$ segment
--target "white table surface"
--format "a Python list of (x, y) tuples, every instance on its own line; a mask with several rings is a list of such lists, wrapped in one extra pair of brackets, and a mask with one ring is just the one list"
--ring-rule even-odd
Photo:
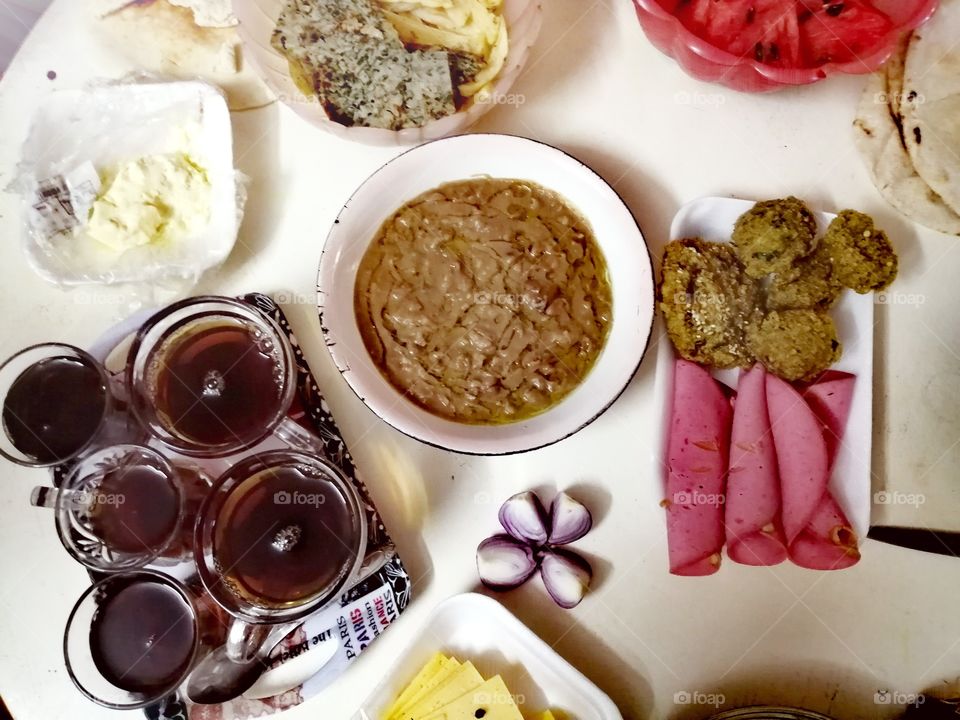
[[(555, 609), (537, 581), (498, 599), (610, 695), (628, 717), (705, 717), (713, 707), (674, 704), (676, 691), (723, 693), (729, 706), (759, 702), (794, 703), (847, 718), (892, 717), (898, 708), (873, 703), (878, 688), (910, 693), (960, 675), (959, 562), (865, 541), (858, 566), (832, 575), (790, 566), (757, 570), (728, 563), (712, 578), (688, 579), (669, 577), (659, 487), (650, 445), (660, 411), (652, 405), (653, 351), (623, 397), (593, 425), (554, 447), (510, 458), (466, 458), (426, 447), (388, 428), (360, 403), (337, 374), (321, 342), (313, 301), (316, 266), (327, 229), (354, 187), (398, 151), (351, 145), (321, 134), (281, 105), (234, 115), (237, 163), (254, 181), (238, 248), (222, 269), (206, 278), (197, 290), (230, 294), (253, 290), (287, 292), (300, 301), (287, 309), (322, 387), (416, 582), (416, 598), (403, 620), (369, 649), (337, 685), (285, 717), (345, 720), (394, 663), (442, 598), (477, 587), (473, 550), (495, 528), (499, 501), (530, 486), (576, 488), (600, 522), (578, 546), (594, 560), (596, 588), (574, 612)], [(683, 202), (702, 195), (727, 194), (757, 198), (797, 194), (823, 210), (851, 206), (873, 213), (894, 239), (903, 260), (896, 292), (921, 295), (922, 303), (878, 307), (874, 484), (909, 482), (929, 493), (923, 516), (957, 522), (954, 472), (960, 456), (960, 326), (954, 288), (960, 269), (959, 241), (914, 226), (893, 213), (872, 187), (853, 146), (850, 124), (863, 79), (851, 76), (769, 96), (748, 96), (692, 81), (648, 43), (635, 20), (629, 0), (547, 0), (544, 29), (527, 71), (515, 88), (526, 104), (496, 107), (477, 129), (530, 136), (561, 147), (595, 167), (628, 201), (658, 256), (674, 212)], [(61, 641), (66, 614), (88, 581), (59, 545), (50, 514), (28, 506), (29, 491), (45, 474), (4, 464), (0, 494), (0, 692), (17, 720), (117, 717), (81, 698), (63, 668)], [(35, 29), (0, 84), (0, 188), (9, 182), (33, 108), (45, 93), (100, 77), (118, 77), (130, 69), (91, 39), (87, 1), (57, 0)], [(41, 340), (87, 344), (123, 312), (105, 293), (67, 292), (45, 284), (29, 270), (18, 246), (18, 199), (0, 192), (0, 356)]]

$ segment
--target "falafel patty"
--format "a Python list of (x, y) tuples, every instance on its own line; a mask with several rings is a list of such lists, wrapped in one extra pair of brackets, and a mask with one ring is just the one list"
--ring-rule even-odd
[(747, 347), (745, 330), (757, 304), (759, 285), (745, 274), (734, 249), (730, 245), (707, 242), (699, 238), (671, 241), (664, 250), (658, 298), (660, 308), (664, 315), (668, 334), (679, 355), (685, 359), (717, 368), (746, 367), (754, 361)]
[(807, 206), (797, 198), (792, 196), (786, 198), (759, 202), (737, 219), (733, 232), (732, 241), (748, 276), (759, 279), (773, 272), (789, 280), (797, 277), (796, 262), (811, 253), (814, 248), (817, 228), (815, 218)]
[(843, 287), (836, 275), (829, 252), (821, 241), (812, 254), (802, 259), (795, 264), (798, 274), (794, 279), (784, 279), (778, 275), (773, 277), (767, 289), (766, 298), (767, 308), (771, 310), (802, 309), (810, 309), (824, 311), (830, 309), (840, 297)]
[(886, 233), (876, 227), (872, 218), (864, 213), (848, 209), (840, 212), (830, 225), (822, 241), (831, 257), (838, 280), (844, 285), (861, 294), (884, 289), (894, 281), (898, 272), (898, 258)]
[(795, 310), (770, 311), (761, 321), (750, 328), (748, 335), (750, 349), (769, 371), (788, 381), (812, 381), (839, 359), (843, 351), (833, 320), (828, 314), (811, 310)]

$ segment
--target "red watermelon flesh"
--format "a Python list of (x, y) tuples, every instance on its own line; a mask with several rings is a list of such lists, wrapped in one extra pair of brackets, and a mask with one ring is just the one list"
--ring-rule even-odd
[(799, 26), (804, 65), (817, 66), (832, 62), (849, 62), (870, 53), (879, 46), (893, 29), (893, 24), (889, 17), (863, 0), (845, 0), (825, 3), (814, 0), (802, 0)]
[(796, 66), (800, 60), (799, 29), (794, 0), (682, 0), (677, 4), (675, 12), (683, 24), (693, 33), (720, 48), (739, 56), (751, 58), (771, 65)]
[(786, 67), (815, 67), (830, 62), (848, 62), (871, 52), (881, 45), (894, 27), (890, 18), (866, 0), (661, 0), (661, 4), (679, 19), (688, 30), (716, 47), (744, 58), (750, 58), (770, 65)]

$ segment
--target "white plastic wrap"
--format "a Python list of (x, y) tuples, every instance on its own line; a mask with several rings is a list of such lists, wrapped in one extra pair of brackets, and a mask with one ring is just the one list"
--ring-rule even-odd
[[(199, 82), (162, 83), (142, 80), (52, 93), (35, 113), (13, 187), (22, 197), (23, 247), (32, 268), (47, 281), (60, 285), (135, 284), (142, 290), (154, 286), (178, 293), (191, 289), (202, 273), (224, 261), (233, 248), (242, 216), (245, 193), (234, 166), (230, 117), (223, 95), (215, 87)], [(176, 242), (151, 243), (120, 252), (101, 245), (84, 234), (89, 208), (99, 189), (98, 171), (141, 157), (185, 152), (207, 171), (211, 195), (209, 221), (203, 231)]]

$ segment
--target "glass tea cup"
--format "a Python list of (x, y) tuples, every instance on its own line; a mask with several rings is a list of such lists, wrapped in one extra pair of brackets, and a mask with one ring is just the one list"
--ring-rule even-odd
[(103, 706), (114, 709), (137, 709), (156, 703), (177, 689), (204, 655), (225, 640), (225, 621), (219, 608), (198, 588), (188, 586), (162, 573), (150, 570), (111, 574), (86, 590), (70, 612), (64, 635), (64, 653), (67, 671), (74, 684), (86, 697)]
[(104, 431), (107, 420), (115, 404), (111, 394), (109, 376), (101, 364), (85, 351), (67, 344), (49, 343), (29, 347), (10, 357), (0, 368), (0, 401), (3, 429), (0, 433), (0, 454), (18, 464), (30, 467), (49, 467), (75, 459), (89, 449)]
[(290, 343), (277, 323), (246, 303), (225, 297), (201, 296), (176, 303), (151, 316), (137, 334), (128, 354), (127, 379), (133, 411), (149, 432), (167, 446), (184, 455), (207, 458), (222, 457), (253, 447), (273, 432), (283, 437), (283, 426), (293, 423), (285, 418), (296, 392), (297, 367)]
[(138, 445), (115, 445), (85, 456), (71, 468), (60, 489), (40, 487), (34, 489), (31, 501), (33, 505), (55, 509), (57, 534), (70, 555), (87, 567), (97, 571), (109, 572), (141, 568), (149, 564), (172, 565), (192, 558), (192, 536), (199, 509), (210, 488), (210, 479), (197, 467), (180, 462), (171, 462), (153, 449)]
[(196, 528), (194, 546), (200, 580), (214, 600), (234, 618), (227, 636), (226, 653), (233, 662), (245, 662), (254, 657), (273, 625), (301, 619), (339, 599), (342, 593), (359, 579), (367, 544), (367, 524), (362, 502), (353, 485), (336, 467), (310, 453), (293, 450), (279, 450), (250, 455), (225, 472), (217, 481), (204, 504)]

